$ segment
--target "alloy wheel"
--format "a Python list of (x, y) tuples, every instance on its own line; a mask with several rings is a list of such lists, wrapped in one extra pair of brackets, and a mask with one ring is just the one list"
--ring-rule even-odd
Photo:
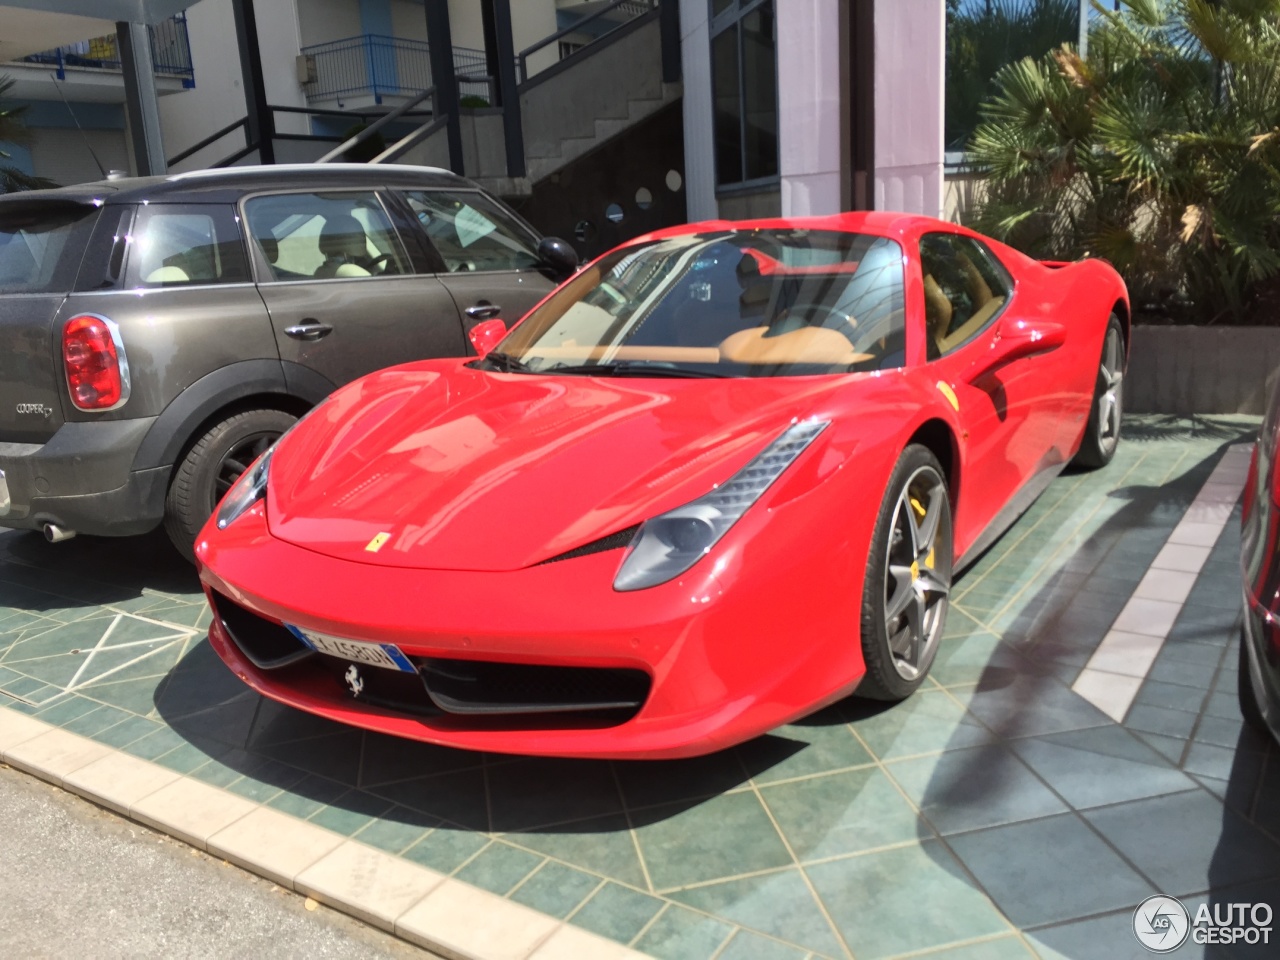
[(1120, 434), (1123, 409), (1123, 351), (1120, 331), (1113, 326), (1108, 329), (1103, 349), (1099, 375), (1101, 388), (1097, 400), (1098, 436), (1099, 448), (1108, 456), (1118, 443)]
[(221, 460), (216, 471), (212, 502), (208, 505), (211, 514), (216, 506), (249, 466), (279, 438), (280, 434), (275, 432), (259, 432), (244, 438), (235, 443)]
[(885, 625), (894, 669), (905, 680), (915, 680), (930, 664), (943, 630), (951, 586), (952, 564), (952, 530), (946, 483), (935, 469), (925, 466), (916, 470), (903, 486), (894, 509), (885, 575)]

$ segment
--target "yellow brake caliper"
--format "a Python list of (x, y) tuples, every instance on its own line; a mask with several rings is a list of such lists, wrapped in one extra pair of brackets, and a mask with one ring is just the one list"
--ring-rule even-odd
[[(923, 520), (927, 512), (926, 508), (915, 496), (909, 497), (912, 508), (916, 512), (918, 520)], [(933, 569), (935, 562), (935, 551), (932, 546), (930, 551), (924, 561), (924, 565), (928, 568)], [(911, 568), (913, 582), (919, 578), (919, 564), (913, 561)]]

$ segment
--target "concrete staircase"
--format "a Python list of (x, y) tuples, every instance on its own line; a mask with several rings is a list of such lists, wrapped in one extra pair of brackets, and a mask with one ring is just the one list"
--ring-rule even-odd
[(615, 35), (591, 45), (578, 54), (530, 78), (520, 89), (528, 179), (536, 184), (682, 96), (682, 85), (662, 83), (660, 26), (656, 16), (641, 17)]

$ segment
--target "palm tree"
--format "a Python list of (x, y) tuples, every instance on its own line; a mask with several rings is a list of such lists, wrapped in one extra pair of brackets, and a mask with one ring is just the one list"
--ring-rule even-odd
[[(21, 118), (27, 107), (23, 105), (15, 105), (9, 102), (5, 98), (14, 81), (7, 77), (0, 77), (0, 143), (7, 143), (24, 145), (30, 142), (31, 136)], [(10, 163), (4, 162), (0, 164), (0, 193), (56, 187), (56, 183), (50, 180), (29, 175)], [(0, 161), (11, 161), (12, 155), (0, 148)]]
[(960, 149), (979, 122), (979, 103), (993, 92), (992, 81), (1001, 67), (1028, 56), (1037, 57), (1077, 35), (1080, 8), (1077, 0), (947, 0), (946, 141), (949, 149)]
[(997, 93), (982, 105), (982, 120), (970, 143), (970, 156), (990, 173), (990, 192), (974, 224), (1035, 254), (1054, 257), (1103, 256), (1123, 272), (1137, 301), (1209, 322), (1222, 318), (1249, 322), (1259, 289), (1280, 275), (1280, 0), (1123, 0), (1119, 11), (1103, 11), (1090, 37), (1090, 57), (1083, 62), (1069, 43), (1036, 60), (1028, 58), (1006, 66), (996, 77)]

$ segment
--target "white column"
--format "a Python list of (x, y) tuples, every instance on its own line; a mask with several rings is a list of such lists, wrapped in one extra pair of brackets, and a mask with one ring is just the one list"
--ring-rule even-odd
[(944, 93), (945, 75), (945, 0), (875, 0), (875, 118), (874, 129), (875, 208), (941, 217), (943, 210)]
[(707, 0), (681, 0), (681, 36), (683, 87), (683, 111), (685, 166), (684, 174), (687, 215), (690, 222), (715, 218), (719, 215), (715, 192), (712, 80), (710, 59), (709, 6)]
[(781, 208), (783, 216), (801, 216), (837, 213), (841, 210), (842, 172), (841, 116), (842, 104), (839, 21), (839, 0), (777, 0), (777, 43)]

